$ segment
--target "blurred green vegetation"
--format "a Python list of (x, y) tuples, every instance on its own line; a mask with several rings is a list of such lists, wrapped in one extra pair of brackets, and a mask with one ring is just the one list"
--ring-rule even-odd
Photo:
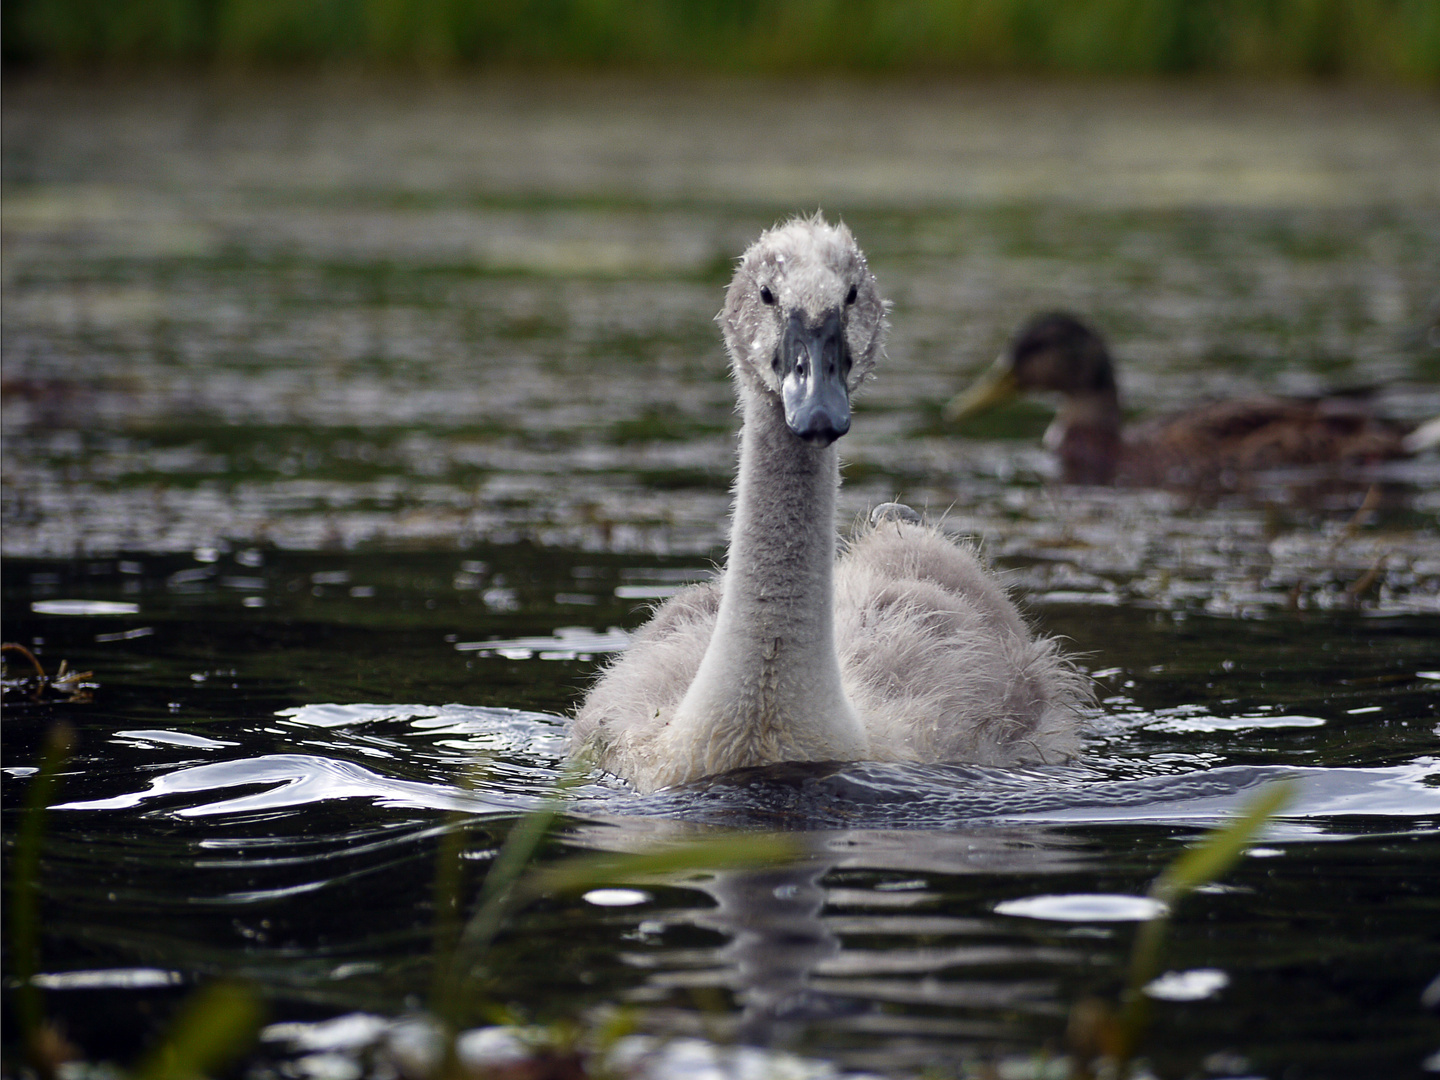
[(1440, 82), (1440, 2), (1432, 0), (632, 0), (9, 0), (3, 6), (3, 45), (6, 64), (248, 66), (298, 63), (441, 69), (487, 65), (541, 65), (748, 72), (836, 71), (1136, 75), (1194, 74), (1329, 77), (1428, 83)]

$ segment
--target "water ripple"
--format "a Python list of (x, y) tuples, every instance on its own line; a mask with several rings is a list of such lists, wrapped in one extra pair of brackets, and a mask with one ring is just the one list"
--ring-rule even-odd
[[(1046, 823), (1212, 824), (1232, 812), (1250, 792), (1282, 776), (1298, 778), (1298, 796), (1279, 828), (1312, 837), (1315, 823), (1359, 817), (1403, 819), (1440, 818), (1440, 761), (1429, 756), (1386, 767), (1295, 767), (1283, 765), (1229, 765), (1172, 772), (1166, 754), (1158, 768), (1138, 759), (1125, 763), (1132, 775), (1116, 778), (1101, 759), (1064, 766), (1005, 769), (954, 764), (796, 763), (745, 770), (641, 797), (613, 778), (597, 777), (568, 796), (568, 810), (577, 817), (668, 818), (726, 827), (940, 829), (981, 824)], [(184, 818), (254, 813), (360, 797), (382, 807), (448, 810), (484, 815), (524, 813), (551, 796), (562, 774), (566, 743), (563, 721), (550, 715), (503, 709), (460, 706), (314, 704), (280, 711), (281, 724), (299, 738), (296, 752), (260, 754), (170, 769), (152, 776), (144, 789), (59, 804), (59, 810), (124, 810), (163, 799), (165, 812)], [(126, 732), (137, 751), (178, 745), (222, 749), (236, 743), (156, 731)], [(1165, 716), (1130, 717), (1131, 728), (1182, 734), (1192, 729)], [(1310, 717), (1245, 718), (1246, 724), (1313, 723)], [(392, 773), (424, 769), (423, 778)], [(235, 796), (236, 788), (265, 789)]]

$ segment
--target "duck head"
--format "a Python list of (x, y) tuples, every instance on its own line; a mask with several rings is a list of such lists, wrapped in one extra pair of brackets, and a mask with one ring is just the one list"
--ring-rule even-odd
[(828, 446), (850, 429), (850, 396), (867, 377), (883, 349), (888, 305), (880, 296), (876, 282), (846, 225), (829, 225), (818, 215), (812, 218), (797, 218), (762, 234), (741, 258), (718, 318), (742, 395), (769, 397), (782, 406), (786, 425), (797, 438), (814, 445)]
[(946, 420), (958, 420), (977, 414), (1029, 391), (1052, 391), (1072, 399), (1099, 398), (1114, 402), (1117, 391), (1113, 368), (1106, 344), (1099, 334), (1073, 315), (1058, 312), (1039, 315), (1024, 323), (992, 366), (969, 388), (952, 398), (943, 409)]

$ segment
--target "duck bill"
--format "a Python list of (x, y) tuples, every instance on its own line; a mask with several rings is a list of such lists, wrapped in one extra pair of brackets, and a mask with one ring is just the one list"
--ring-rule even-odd
[(786, 424), (795, 435), (809, 443), (826, 447), (848, 432), (851, 414), (848, 387), (844, 378), (849, 368), (846, 343), (839, 316), (832, 313), (816, 328), (806, 328), (799, 318), (792, 318), (788, 325), (782, 347), (786, 373), (782, 383), (782, 398)]
[(961, 420), (995, 407), (1017, 396), (1019, 392), (1018, 379), (1008, 357), (1001, 355), (994, 363), (972, 386), (953, 397), (944, 407), (943, 416), (948, 421)]

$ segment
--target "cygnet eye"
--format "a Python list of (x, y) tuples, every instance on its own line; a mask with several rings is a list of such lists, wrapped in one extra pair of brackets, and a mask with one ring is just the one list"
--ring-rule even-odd
[(855, 303), (858, 295), (857, 285), (852, 284), (845, 298), (845, 303), (847, 306)]
[(760, 298), (765, 305), (773, 305), (775, 301), (774, 295), (768, 286), (762, 286), (760, 292)]

